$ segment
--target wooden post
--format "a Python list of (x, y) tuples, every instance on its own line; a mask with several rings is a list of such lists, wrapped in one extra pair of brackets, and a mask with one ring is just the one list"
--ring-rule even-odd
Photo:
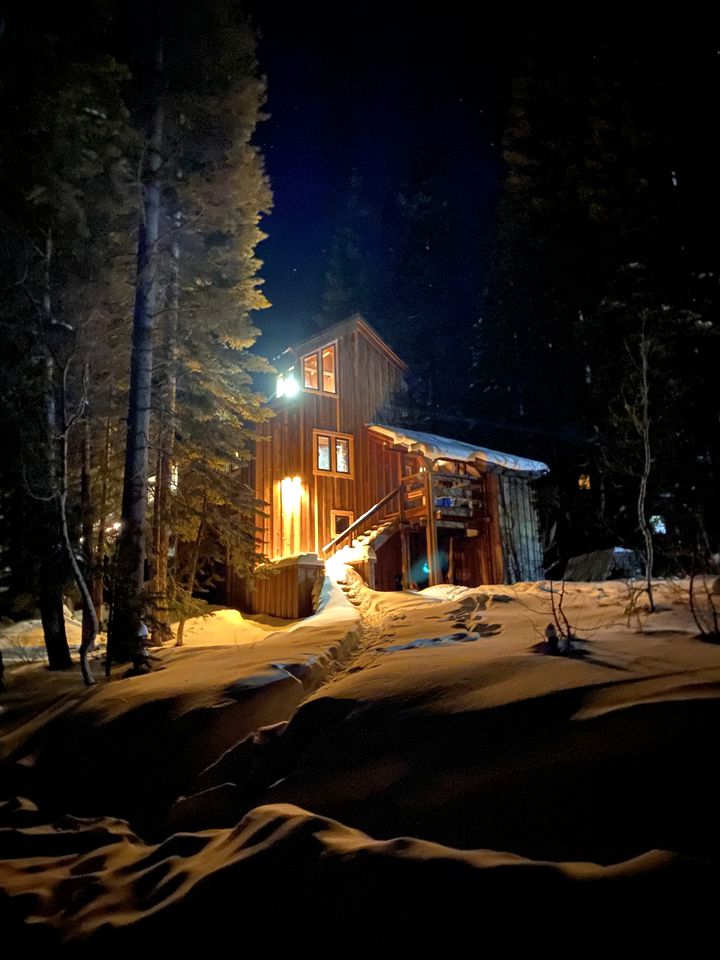
[(436, 585), (441, 582), (439, 563), (434, 505), (434, 496), (432, 466), (432, 461), (425, 457), (424, 462), (426, 473), (426, 495), (427, 517), (426, 538), (428, 559), (429, 577), (428, 581), (430, 586)]
[(372, 557), (368, 557), (366, 566), (367, 568), (367, 583), (371, 590), (375, 590), (376, 588), (375, 568), (376, 564), (376, 559)]
[(410, 586), (410, 561), (409, 534), (407, 529), (401, 529), (400, 533), (401, 543), (401, 555), (402, 579), (403, 589), (408, 589)]

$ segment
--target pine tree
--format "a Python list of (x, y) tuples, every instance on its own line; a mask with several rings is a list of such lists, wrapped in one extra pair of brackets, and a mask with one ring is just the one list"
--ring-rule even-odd
[(154, 329), (159, 303), (160, 250), (159, 246), (164, 109), (162, 84), (164, 77), (164, 39), (161, 6), (159, 2), (153, 11), (152, 21), (153, 45), (153, 66), (145, 81), (147, 93), (145, 132), (141, 180), (142, 188), (139, 215), (134, 311), (121, 522), (116, 561), (113, 605), (108, 637), (108, 671), (112, 659), (125, 660), (133, 658), (139, 666), (141, 653), (141, 629), (145, 575), (146, 521), (149, 487), (149, 456), (151, 413)]
[[(257, 506), (238, 466), (248, 461), (253, 421), (265, 416), (260, 397), (252, 388), (252, 376), (269, 369), (266, 362), (248, 351), (258, 333), (249, 321), (249, 312), (268, 305), (260, 289), (255, 248), (264, 236), (258, 227), (261, 213), (270, 209), (271, 197), (260, 154), (250, 140), (261, 115), (265, 86), (257, 76), (254, 32), (233, 3), (218, 0), (206, 5), (199, 29), (194, 6), (181, 4), (168, 11), (163, 28), (163, 84), (152, 111), (154, 144), (160, 148), (158, 119), (162, 117), (162, 152), (153, 153), (150, 185), (144, 196), (158, 216), (156, 233), (139, 275), (151, 278), (156, 291), (140, 286), (136, 322), (142, 320), (142, 375), (132, 381), (123, 523), (119, 545), (112, 631), (114, 658), (140, 655), (133, 647), (142, 614), (154, 620), (156, 641), (167, 635), (173, 580), (183, 600), (192, 595), (201, 564), (231, 553), (240, 567), (252, 562)], [(171, 539), (179, 555), (187, 542), (196, 544), (188, 571), (168, 569)], [(154, 465), (152, 537), (148, 536), (149, 461)], [(145, 585), (144, 560), (152, 567), (152, 582)], [(146, 411), (142, 424), (132, 411)], [(137, 384), (146, 399), (138, 401)], [(144, 224), (155, 223), (145, 213)]]
[[(159, 442), (156, 533), (157, 593), (173, 595), (181, 613), (192, 609), (191, 596), (200, 582), (205, 588), (226, 562), (245, 572), (255, 561), (255, 535), (258, 506), (247, 483), (246, 465), (252, 453), (255, 423), (269, 415), (253, 385), (253, 376), (271, 369), (263, 359), (250, 351), (258, 332), (250, 320), (250, 313), (269, 305), (262, 292), (256, 248), (264, 236), (259, 227), (260, 216), (270, 210), (272, 199), (261, 156), (251, 139), (262, 114), (266, 86), (257, 74), (253, 28), (225, 2), (216, 2), (209, 10), (202, 43), (193, 35), (192, 56), (183, 58), (183, 75), (171, 91), (174, 182), (168, 188), (168, 205), (175, 208), (175, 222), (181, 226), (174, 240), (162, 359), (171, 379), (161, 376), (158, 386), (161, 414)], [(170, 529), (180, 547), (173, 577), (164, 565)], [(213, 49), (212, 59), (202, 55), (207, 45)]]
[(86, 332), (96, 306), (87, 295), (124, 243), (126, 198), (131, 181), (134, 140), (122, 96), (128, 72), (106, 52), (102, 42), (110, 25), (104, 10), (83, 20), (82, 29), (70, 28), (66, 16), (50, 16), (39, 34), (29, 11), (14, 9), (4, 36), (3, 123), (11, 148), (2, 151), (3, 210), (5, 245), (2, 269), (13, 295), (6, 301), (5, 334), (7, 346), (19, 363), (6, 377), (5, 412), (14, 411), (19, 461), (11, 475), (22, 477), (26, 496), (16, 498), (16, 510), (25, 498), (37, 531), (37, 556), (22, 559), (37, 571), (40, 606), (51, 669), (70, 665), (63, 615), (63, 594), (68, 581), (73, 578), (84, 602), (85, 624), (81, 660), (95, 631), (95, 616), (78, 551), (79, 530), (73, 523), (80, 491), (75, 485), (72, 437), (86, 411), (89, 381)]

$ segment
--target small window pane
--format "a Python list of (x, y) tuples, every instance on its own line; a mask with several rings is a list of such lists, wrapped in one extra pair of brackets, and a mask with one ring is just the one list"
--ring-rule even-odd
[(336, 471), (339, 473), (350, 473), (349, 440), (341, 438), (335, 438)]
[(331, 471), (330, 436), (318, 435), (317, 440), (317, 465), (319, 470)]
[(318, 389), (318, 353), (313, 353), (303, 358), (303, 380), (305, 388), (314, 389)]
[(348, 514), (336, 514), (334, 518), (334, 535), (336, 536), (348, 529), (351, 522), (351, 516)]
[(326, 346), (322, 351), (323, 391), (332, 393), (336, 393), (335, 372), (335, 345)]

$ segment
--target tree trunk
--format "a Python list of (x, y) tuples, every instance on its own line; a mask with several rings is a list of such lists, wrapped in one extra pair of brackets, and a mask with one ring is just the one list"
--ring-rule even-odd
[[(50, 500), (42, 504), (44, 536), (43, 553), (39, 574), (40, 578), (39, 603), (45, 644), (47, 651), (50, 670), (67, 669), (73, 665), (67, 640), (64, 616), (65, 567), (60, 536), (57, 498), (53, 495)], [(57, 430), (54, 375), (55, 365), (51, 357), (47, 356), (45, 361), (46, 377), (45, 411), (48, 436), (48, 474), (54, 490), (57, 477), (56, 459), (57, 455), (55, 438)]]
[[(93, 520), (92, 497), (91, 462), (92, 451), (91, 446), (90, 420), (86, 410), (82, 423), (81, 468), (80, 487), (82, 556), (84, 577), (89, 585), (91, 613), (87, 604), (83, 602), (82, 636), (83, 640), (82, 647), (86, 637), (93, 637), (89, 641), (88, 652), (94, 649), (95, 641), (99, 627), (97, 608), (92, 597), (93, 569)], [(85, 382), (89, 384), (89, 363), (85, 363)]]
[[(168, 572), (168, 557), (171, 528), (171, 504), (173, 477), (172, 461), (174, 450), (176, 423), (178, 332), (180, 281), (180, 247), (176, 231), (172, 248), (169, 291), (167, 309), (164, 315), (163, 342), (163, 368), (160, 395), (160, 422), (154, 510), (155, 593), (156, 597), (155, 621), (152, 634), (153, 640), (160, 643), (172, 637), (169, 619)], [(180, 213), (175, 213), (174, 227), (177, 232), (180, 226)]]
[(40, 574), (39, 604), (45, 644), (48, 657), (49, 670), (61, 670), (70, 668), (72, 663), (65, 630), (63, 594), (63, 583), (57, 573), (64, 565), (56, 553), (43, 561)]
[(98, 531), (95, 546), (95, 557), (92, 593), (93, 605), (98, 613), (101, 609), (104, 599), (105, 552), (106, 530), (108, 515), (108, 489), (110, 462), (111, 422), (109, 415), (106, 420), (103, 453), (100, 503), (98, 511)]
[(134, 659), (141, 654), (144, 643), (140, 638), (144, 599), (143, 595), (146, 541), (146, 515), (148, 499), (148, 461), (152, 391), (153, 333), (157, 301), (158, 236), (161, 195), (161, 152), (163, 133), (163, 112), (160, 85), (162, 74), (162, 40), (157, 38), (152, 114), (144, 168), (144, 187), (139, 231), (129, 397), (120, 536), (118, 547), (113, 609), (108, 640), (108, 656), (119, 662)]
[[(202, 539), (205, 531), (205, 522), (204, 517), (206, 506), (206, 501), (204, 501), (196, 538), (193, 548), (187, 585), (188, 599), (191, 599), (195, 584), (197, 574), (197, 570)], [(183, 646), (184, 629), (187, 618), (183, 612), (180, 620), (177, 633), (176, 646)]]
[(87, 655), (94, 647), (99, 627), (96, 611), (92, 599), (88, 583), (83, 573), (72, 545), (69, 533), (67, 517), (67, 489), (62, 492), (60, 499), (60, 513), (66, 554), (70, 564), (76, 585), (80, 593), (82, 604), (82, 625), (80, 651), (80, 661), (83, 678), (86, 685), (92, 685), (94, 681), (87, 660)]
[[(73, 665), (67, 640), (64, 616), (64, 601), (65, 569), (58, 513), (58, 438), (62, 432), (59, 427), (56, 397), (56, 364), (51, 352), (45, 342), (45, 357), (44, 410), (46, 437), (46, 465), (48, 497), (42, 504), (44, 533), (43, 555), (40, 567), (39, 603), (44, 637), (50, 670), (67, 669)], [(43, 311), (48, 328), (52, 325), (51, 268), (53, 253), (52, 233), (48, 231), (45, 245)]]
[(81, 403), (76, 414), (69, 419), (67, 412), (67, 380), (69, 363), (65, 363), (60, 380), (60, 407), (58, 412), (60, 444), (60, 451), (58, 477), (58, 507), (65, 554), (82, 601), (83, 614), (80, 651), (80, 659), (82, 674), (86, 685), (92, 685), (94, 681), (87, 662), (87, 655), (94, 645), (98, 631), (97, 615), (93, 604), (87, 579), (83, 571), (70, 537), (67, 513), (68, 483), (68, 451), (70, 431), (78, 418), (86, 413), (85, 406), (89, 382), (89, 364), (85, 364), (83, 374), (83, 393)]
[(644, 539), (645, 547), (645, 568), (646, 590), (648, 597), (650, 613), (655, 611), (653, 588), (652, 582), (654, 559), (654, 548), (651, 529), (646, 516), (646, 503), (648, 482), (652, 466), (650, 435), (649, 394), (649, 352), (650, 346), (643, 333), (640, 343), (641, 403), (641, 414), (640, 429), (643, 445), (643, 469), (640, 481), (637, 504), (639, 525)]

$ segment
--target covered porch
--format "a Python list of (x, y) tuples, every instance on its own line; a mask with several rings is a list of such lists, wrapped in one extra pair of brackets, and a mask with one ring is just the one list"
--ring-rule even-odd
[(448, 582), (467, 586), (542, 577), (542, 564), (532, 492), (528, 482), (548, 472), (546, 464), (435, 435), (382, 424), (370, 424), (367, 430), (389, 448), (402, 453), (402, 475), (399, 484), (323, 548), (325, 558), (335, 556), (355, 566), (371, 587), (383, 590), (416, 588)]

